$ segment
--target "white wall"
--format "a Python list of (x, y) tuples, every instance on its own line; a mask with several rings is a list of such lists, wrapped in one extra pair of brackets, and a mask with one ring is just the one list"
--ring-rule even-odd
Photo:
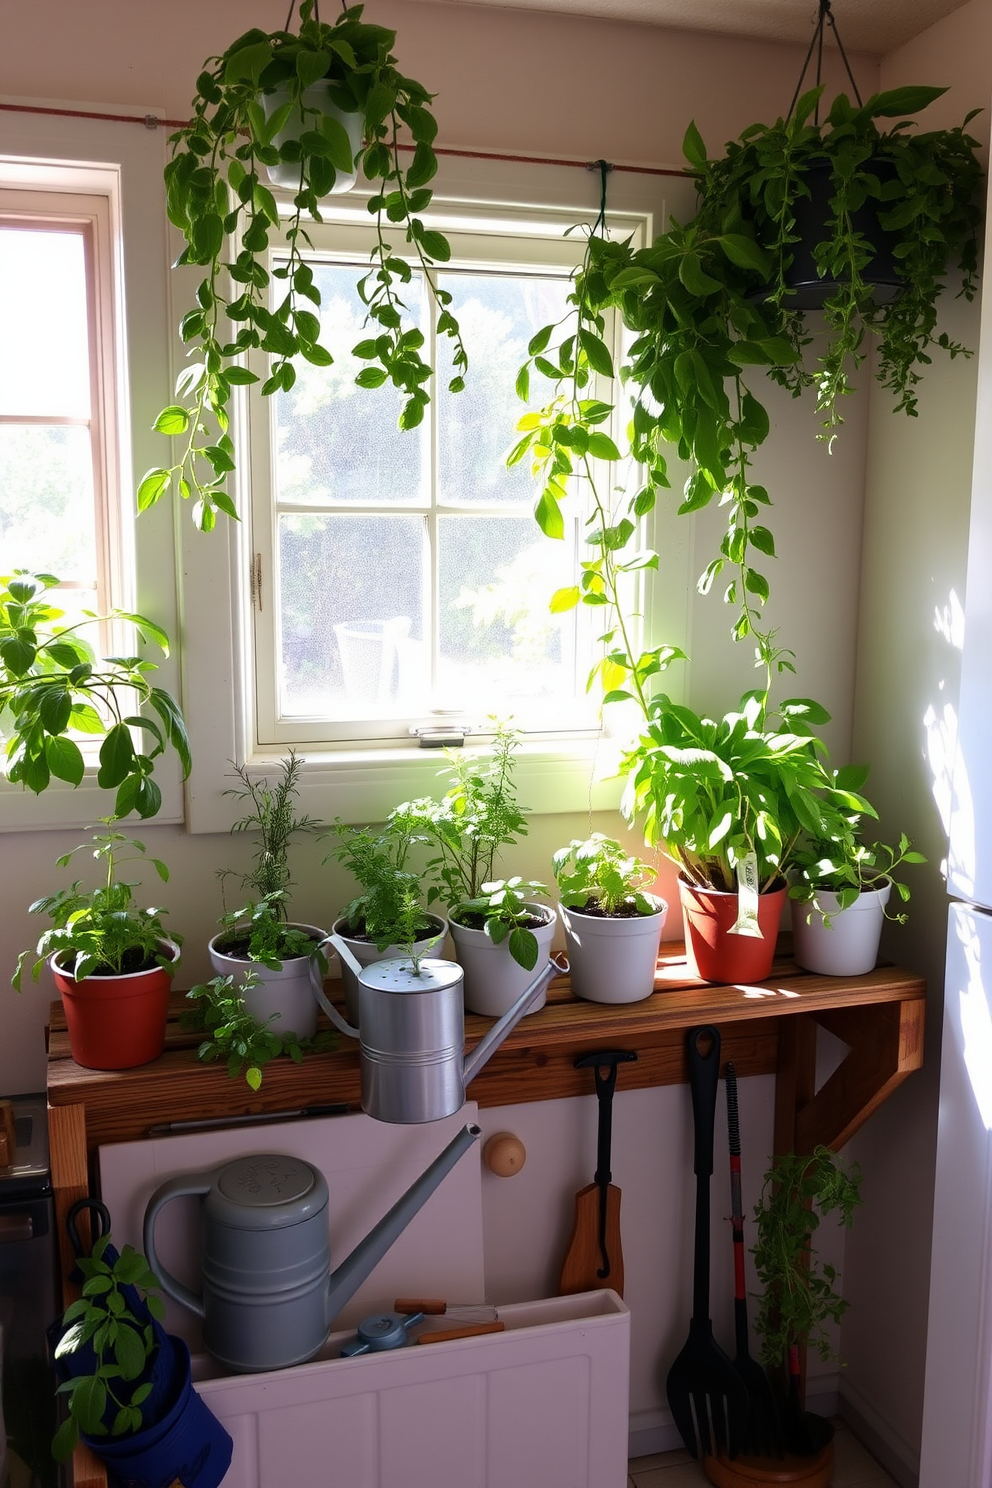
[[(848, 1244), (845, 1292), (852, 1304), (843, 1326), (843, 1391), (906, 1475), (918, 1467), (924, 1374), (944, 947), (947, 905), (941, 868), (946, 854), (944, 807), (959, 678), (960, 610), (964, 597), (975, 411), (976, 362), (941, 358), (927, 371), (916, 422), (893, 414), (877, 387), (871, 391), (855, 724), (855, 756), (873, 761), (869, 788), (888, 840), (905, 829), (930, 861), (913, 873), (909, 925), (890, 928), (884, 948), (895, 959), (925, 976), (930, 986), (925, 1066), (867, 1125), (851, 1147), (864, 1166), (864, 1206)], [(883, 60), (880, 82), (884, 88), (922, 82), (949, 85), (950, 91), (923, 116), (934, 127), (953, 127), (974, 106), (985, 110), (969, 129), (987, 143), (992, 82), (992, 12), (983, 0), (974, 0)], [(980, 307), (946, 297), (941, 326), (968, 346), (977, 347)]]

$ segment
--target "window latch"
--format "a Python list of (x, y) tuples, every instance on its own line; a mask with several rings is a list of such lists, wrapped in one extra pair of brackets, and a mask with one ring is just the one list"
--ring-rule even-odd
[(417, 737), (419, 749), (460, 748), (464, 746), (466, 735), (471, 732), (471, 725), (445, 726), (432, 725), (423, 727), (419, 726), (410, 726), (409, 733)]

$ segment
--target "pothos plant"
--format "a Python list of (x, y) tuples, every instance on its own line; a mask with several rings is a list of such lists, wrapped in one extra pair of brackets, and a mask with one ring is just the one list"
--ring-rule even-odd
[[(150, 680), (156, 664), (136, 654), (100, 658), (85, 633), (97, 633), (108, 623), (124, 623), (169, 654), (169, 640), (160, 627), (143, 616), (115, 609), (103, 617), (85, 609), (77, 621), (69, 621), (57, 602), (58, 577), (19, 570), (0, 578), (0, 734), (6, 735), (7, 777), (40, 795), (55, 777), (77, 787), (85, 773), (85, 758), (77, 740), (81, 735), (100, 740), (97, 785), (116, 791), (114, 815), (121, 818), (134, 810), (142, 819), (156, 815), (161, 805), (161, 790), (153, 776), (155, 762), (170, 745), (177, 752), (185, 778), (191, 767), (189, 743), (181, 711), (173, 696)], [(148, 745), (139, 746), (134, 735), (147, 735)]]
[[(685, 225), (676, 222), (646, 249), (608, 239), (601, 219), (590, 235), (572, 299), (572, 324), (545, 328), (532, 340), (517, 388), (526, 400), (532, 368), (553, 382), (556, 395), (542, 410), (526, 415), (511, 461), (530, 456), (543, 481), (536, 516), (547, 536), (563, 536), (562, 507), (572, 475), (581, 475), (592, 493), (591, 559), (582, 565), (580, 585), (558, 593), (555, 608), (583, 603), (616, 605), (616, 585), (624, 573), (657, 561), (636, 549), (638, 524), (669, 484), (668, 460), (672, 450), (690, 466), (679, 513), (693, 513), (718, 498), (728, 517), (719, 552), (698, 581), (703, 592), (726, 579), (725, 598), (735, 609), (734, 639), (752, 638), (767, 670), (792, 666), (760, 616), (770, 590), (762, 562), (775, 555), (775, 539), (764, 518), (771, 497), (752, 476), (753, 456), (770, 432), (769, 416), (756, 392), (755, 373), (767, 374), (796, 394), (813, 384), (828, 438), (840, 421), (839, 406), (872, 336), (880, 339), (876, 376), (895, 396), (895, 409), (917, 414), (916, 387), (935, 347), (955, 357), (966, 349), (936, 329), (938, 295), (955, 270), (966, 298), (975, 295), (977, 209), (974, 199), (980, 178), (975, 141), (960, 128), (916, 134), (911, 118), (944, 90), (920, 87), (877, 94), (856, 108), (841, 94), (821, 125), (811, 121), (822, 90), (809, 90), (785, 121), (751, 127), (713, 161), (693, 124), (683, 146), (700, 195), (697, 215)], [(818, 272), (831, 287), (825, 298), (826, 346), (809, 362), (812, 337), (788, 280), (798, 240), (797, 212), (810, 197), (812, 175), (827, 170), (829, 203), (820, 241), (811, 245)], [(607, 386), (615, 371), (604, 337), (605, 313), (615, 309), (634, 338), (620, 374), (633, 395), (627, 446), (622, 452), (602, 427), (614, 415), (614, 403), (593, 397), (593, 373)], [(601, 669), (607, 695), (618, 688), (644, 705), (642, 679), (664, 665), (663, 650), (635, 656), (625, 626), (610, 625)], [(868, 200), (874, 203), (892, 252), (901, 291), (891, 303), (875, 305), (871, 269), (876, 250), (854, 215)], [(612, 492), (618, 462), (626, 456), (639, 470), (638, 481)]]
[[(321, 222), (321, 201), (334, 186), (337, 173), (360, 168), (377, 189), (368, 204), (377, 226), (370, 268), (357, 285), (373, 332), (353, 350), (367, 364), (357, 382), (372, 389), (390, 381), (404, 394), (400, 425), (409, 429), (422, 422), (432, 369), (422, 358), (423, 334), (406, 316), (402, 293), (414, 270), (393, 244), (393, 230), (403, 231), (408, 254), (422, 270), (451, 256), (446, 237), (423, 222), (437, 165), (433, 144), (437, 129), (427, 89), (398, 70), (393, 52), (395, 32), (363, 21), (361, 4), (346, 8), (331, 25), (318, 20), (313, 0), (300, 0), (298, 32), (251, 29), (206, 63), (197, 80), (191, 122), (171, 136), (173, 155), (166, 169), (168, 215), (187, 243), (177, 263), (204, 267), (194, 306), (183, 318), (179, 332), (194, 358), (177, 379), (177, 402), (158, 415), (157, 430), (181, 438), (177, 463), (148, 471), (138, 488), (138, 510), (154, 505), (173, 484), (184, 498), (195, 496), (194, 521), (205, 531), (215, 526), (217, 510), (237, 516), (225, 482), (236, 466), (228, 422), (232, 388), (260, 380), (244, 363), (244, 353), (257, 349), (272, 357), (262, 394), (287, 391), (295, 384), (295, 357), (326, 367), (334, 358), (320, 340), (320, 293), (305, 257), (308, 221)], [(448, 293), (423, 272), (424, 284), (437, 309), (436, 331), (452, 341), (450, 391), (461, 391), (467, 358)], [(325, 79), (333, 105), (361, 119), (361, 145), (354, 155), (343, 124), (305, 101), (306, 90)], [(284, 218), (266, 181), (265, 168), (282, 162), (299, 169), (300, 185)], [(270, 272), (265, 260), (274, 232), (285, 235), (286, 263)], [(302, 125), (297, 139), (276, 143), (288, 121)], [(267, 111), (264, 101), (285, 86), (288, 100)]]

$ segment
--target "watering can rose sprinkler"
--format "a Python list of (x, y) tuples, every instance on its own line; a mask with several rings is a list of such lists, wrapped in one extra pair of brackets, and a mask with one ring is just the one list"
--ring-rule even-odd
[(338, 1030), (360, 1042), (361, 1108), (374, 1119), (401, 1124), (427, 1123), (452, 1115), (464, 1104), (466, 1086), (542, 994), (553, 977), (567, 971), (567, 962), (549, 960), (509, 1010), (497, 1021), (467, 1057), (464, 1053), (463, 971), (456, 963), (439, 959), (404, 956), (361, 966), (340, 936), (331, 934), (320, 946), (331, 945), (353, 972), (359, 985), (359, 1029), (352, 1027), (325, 997), (315, 959), (311, 960), (312, 992)]

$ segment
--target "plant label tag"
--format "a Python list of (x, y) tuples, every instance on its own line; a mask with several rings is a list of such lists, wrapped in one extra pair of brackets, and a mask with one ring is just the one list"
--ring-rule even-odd
[(759, 880), (756, 854), (752, 850), (737, 865), (738, 888), (738, 913), (737, 920), (727, 933), (756, 938), (763, 938), (758, 919)]

